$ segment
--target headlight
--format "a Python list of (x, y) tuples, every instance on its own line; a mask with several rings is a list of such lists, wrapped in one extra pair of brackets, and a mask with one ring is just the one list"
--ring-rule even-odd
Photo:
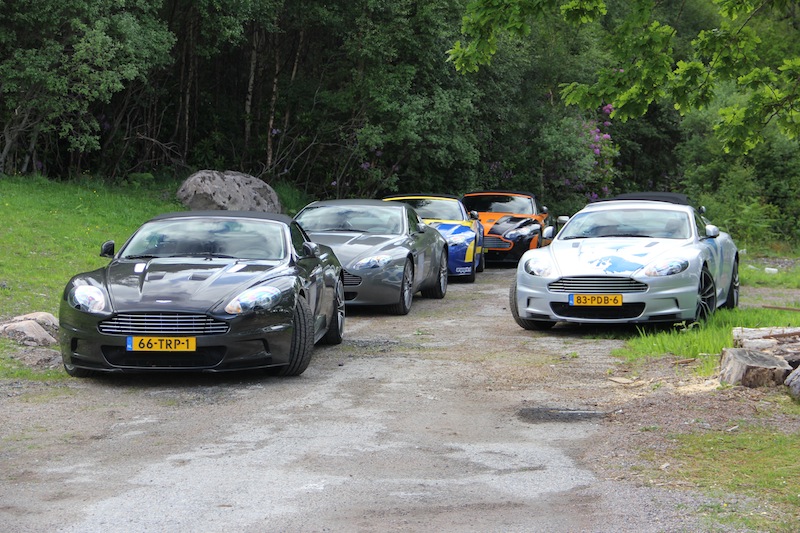
[(543, 257), (533, 257), (526, 260), (524, 264), (524, 270), (529, 274), (537, 276), (547, 277), (551, 275), (553, 269), (553, 265), (549, 258)]
[(534, 224), (531, 224), (524, 227), (517, 229), (512, 230), (504, 234), (505, 239), (513, 240), (522, 237), (527, 237), (534, 233), (534, 232), (538, 232), (538, 226)]
[(357, 270), (377, 268), (383, 267), (391, 261), (391, 256), (387, 255), (379, 255), (365, 258), (360, 260), (354, 264), (353, 268)]
[(274, 287), (266, 286), (247, 289), (232, 300), (225, 306), (224, 310), (230, 314), (242, 314), (251, 312), (257, 309), (264, 310), (270, 309), (278, 303), (281, 297), (281, 291)]
[(68, 302), (71, 307), (85, 312), (94, 313), (99, 313), (105, 310), (108, 300), (105, 291), (95, 286), (87, 285), (78, 285), (71, 289), (68, 296)]
[(447, 241), (450, 246), (455, 246), (464, 244), (467, 242), (472, 240), (472, 236), (468, 234), (464, 233), (457, 234), (453, 234), (447, 237)]
[(644, 271), (645, 275), (653, 277), (666, 276), (677, 274), (686, 270), (690, 264), (685, 260), (664, 260), (666, 261), (661, 261), (650, 264)]

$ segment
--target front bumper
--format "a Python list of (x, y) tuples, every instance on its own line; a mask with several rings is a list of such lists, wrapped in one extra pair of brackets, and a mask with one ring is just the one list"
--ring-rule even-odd
[[(290, 313), (271, 313), (238, 317), (229, 321), (230, 327), (226, 333), (206, 335), (176, 331), (156, 333), (129, 332), (117, 334), (101, 333), (98, 327), (100, 322), (95, 316), (75, 311), (67, 306), (60, 313), (59, 341), (63, 360), (66, 365), (93, 371), (106, 372), (146, 372), (151, 371), (216, 372), (266, 368), (285, 365), (289, 362), (293, 327)], [(195, 337), (196, 351), (127, 351), (127, 341), (130, 336), (168, 337)]]
[(697, 282), (695, 276), (683, 275), (646, 279), (646, 291), (640, 292), (622, 293), (622, 306), (578, 306), (570, 304), (570, 294), (576, 293), (552, 291), (549, 286), (555, 279), (542, 279), (517, 270), (517, 303), (519, 316), (524, 319), (548, 321), (562, 321), (579, 323), (602, 324), (656, 323), (679, 322), (694, 319), (698, 300)]

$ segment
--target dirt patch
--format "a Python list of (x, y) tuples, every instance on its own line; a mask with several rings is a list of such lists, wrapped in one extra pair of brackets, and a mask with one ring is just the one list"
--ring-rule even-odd
[[(374, 310), (350, 311), (342, 345), (317, 349), (309, 369), (299, 379), (266, 379), (261, 375), (189, 376), (168, 375), (124, 376), (57, 382), (0, 381), (0, 438), (4, 467), (0, 482), (0, 495), (14, 530), (102, 531), (111, 522), (137, 530), (243, 530), (326, 531), (502, 530), (651, 532), (704, 530), (694, 513), (705, 498), (666, 481), (657, 489), (649, 481), (662, 465), (660, 458), (675, 445), (673, 435), (690, 431), (722, 432), (751, 422), (797, 432), (800, 421), (782, 419), (775, 407), (780, 390), (720, 389), (716, 380), (696, 377), (692, 363), (668, 356), (633, 368), (610, 355), (624, 341), (607, 338), (603, 329), (560, 325), (547, 332), (524, 331), (515, 324), (508, 309), (508, 291), (514, 270), (490, 268), (473, 284), (453, 283), (444, 301), (416, 298), (409, 316), (397, 317)], [(60, 365), (55, 350), (23, 347), (13, 355), (24, 364), (42, 369)], [(800, 295), (775, 290), (778, 301), (798, 299)], [(741, 305), (753, 302), (745, 287)]]

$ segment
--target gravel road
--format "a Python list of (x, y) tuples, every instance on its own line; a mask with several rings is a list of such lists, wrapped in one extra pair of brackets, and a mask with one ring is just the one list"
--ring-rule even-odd
[(409, 316), (393, 316), (374, 310), (349, 310), (343, 345), (317, 348), (309, 369), (300, 378), (270, 378), (255, 374), (118, 376), (53, 383), (0, 381), (0, 530), (7, 532), (359, 532), (386, 531), (623, 532), (708, 531), (699, 511), (705, 499), (688, 491), (657, 488), (601, 475), (584, 452), (600, 443), (602, 417), (630, 398), (630, 392), (607, 378), (620, 364), (608, 354), (622, 341), (601, 339), (589, 328), (560, 328), (544, 333), (523, 331), (514, 322), (508, 309), (508, 291), (514, 269), (488, 268), (474, 284), (451, 283), (444, 301), (416, 297)]

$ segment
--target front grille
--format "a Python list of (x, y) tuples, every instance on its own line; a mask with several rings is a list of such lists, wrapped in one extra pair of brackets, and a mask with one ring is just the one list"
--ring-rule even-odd
[(600, 277), (564, 277), (548, 285), (549, 290), (553, 292), (574, 293), (635, 293), (646, 292), (648, 288), (647, 284), (628, 278)]
[(168, 313), (158, 313), (154, 314), (120, 314), (99, 324), (99, 331), (106, 334), (129, 335), (215, 335), (227, 333), (229, 326), (226, 322), (203, 315)]
[(551, 308), (555, 314), (563, 317), (589, 319), (632, 319), (640, 316), (644, 310), (646, 304), (642, 303), (633, 303), (623, 304), (622, 306), (606, 307), (572, 306), (566, 303), (551, 302)]
[(507, 250), (512, 248), (513, 244), (498, 237), (488, 236), (484, 238), (484, 248), (488, 248), (499, 249)]
[(362, 278), (358, 276), (349, 273), (345, 271), (343, 275), (344, 282), (344, 286), (348, 287), (357, 286), (361, 284)]

